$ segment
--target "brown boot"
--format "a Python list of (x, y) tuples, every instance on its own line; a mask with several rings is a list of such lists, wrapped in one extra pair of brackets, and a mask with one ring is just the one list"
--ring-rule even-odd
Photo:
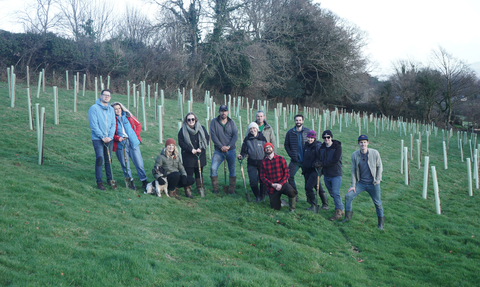
[(202, 184), (200, 178), (195, 178), (196, 182), (196, 184), (197, 192), (200, 193), (200, 189), (202, 186)]
[(343, 213), (345, 212), (339, 209), (336, 209), (335, 213), (333, 215), (330, 219), (330, 221), (332, 221), (340, 219), (346, 214)]
[(189, 198), (193, 198), (191, 191), (191, 186), (186, 186), (188, 187), (184, 187), (185, 195), (185, 196)]
[(168, 193), (170, 193), (170, 196), (174, 197), (175, 199), (180, 200), (180, 197), (178, 195), (178, 188), (175, 188), (175, 190)]
[(99, 182), (98, 184), (97, 182), (97, 189), (105, 191), (103, 190), (106, 190), (103, 184), (103, 182)]
[(236, 181), (236, 177), (229, 177), (229, 193), (231, 194), (235, 194), (235, 187)]
[(219, 187), (218, 176), (213, 176), (211, 177), (213, 193), (216, 194), (220, 193), (219, 192)]

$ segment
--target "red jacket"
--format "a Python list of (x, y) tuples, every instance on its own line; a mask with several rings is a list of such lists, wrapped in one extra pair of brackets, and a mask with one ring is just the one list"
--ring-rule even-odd
[[(132, 114), (126, 113), (127, 114), (127, 118), (130, 123), (130, 124), (134, 131), (137, 136), (138, 140), (139, 140), (141, 144), (142, 142), (140, 135), (141, 129), (141, 124)], [(118, 123), (116, 119), (116, 124), (114, 138), (113, 151), (116, 151), (119, 142), (119, 138), (117, 130), (118, 128)]]

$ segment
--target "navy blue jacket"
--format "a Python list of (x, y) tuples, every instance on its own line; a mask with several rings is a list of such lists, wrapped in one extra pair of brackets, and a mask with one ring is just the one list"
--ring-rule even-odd
[(342, 151), (341, 142), (337, 140), (333, 140), (332, 145), (328, 148), (324, 142), (320, 147), (318, 154), (320, 160), (323, 164), (323, 175), (326, 177), (334, 177), (343, 175), (342, 170)]
[[(288, 130), (286, 136), (284, 144), (284, 147), (287, 152), (287, 153), (291, 159), (291, 162), (299, 162), (298, 153), (298, 143), (296, 127), (291, 128), (293, 129)], [(303, 146), (307, 141), (307, 133), (311, 130), (303, 126), (301, 133), (302, 133), (302, 138)]]

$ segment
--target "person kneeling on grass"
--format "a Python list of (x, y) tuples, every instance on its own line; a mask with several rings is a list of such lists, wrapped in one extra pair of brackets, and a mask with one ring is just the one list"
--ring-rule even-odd
[(345, 218), (342, 222), (349, 221), (352, 217), (353, 213), (352, 208), (352, 200), (363, 191), (367, 191), (371, 197), (375, 206), (378, 219), (378, 228), (383, 231), (385, 216), (384, 218), (381, 196), (380, 183), (382, 180), (382, 175), (383, 167), (379, 152), (374, 149), (368, 148), (369, 143), (367, 135), (361, 135), (358, 139), (358, 145), (360, 146), (360, 150), (353, 152), (351, 159), (351, 186), (345, 196)]
[(290, 176), (288, 167), (285, 159), (281, 156), (275, 154), (273, 145), (270, 143), (265, 143), (264, 150), (266, 155), (265, 159), (263, 159), (260, 170), (260, 176), (261, 180), (266, 186), (270, 199), (270, 204), (273, 209), (280, 210), (282, 205), (287, 204), (281, 201), (281, 195), (284, 194), (289, 197), (289, 205), (291, 213), (295, 211), (296, 199), (295, 189), (288, 183), (289, 176)]
[[(166, 140), (165, 148), (161, 152), (161, 154), (157, 157), (155, 162), (155, 166), (159, 166), (164, 168), (167, 175), (167, 179), (168, 185), (167, 189), (169, 193), (169, 195), (174, 197), (179, 200), (181, 199), (178, 195), (178, 188), (190, 186), (195, 182), (194, 178), (192, 176), (188, 177), (186, 172), (179, 158), (179, 152), (174, 139), (170, 138)], [(158, 180), (158, 174), (154, 173), (154, 177)]]

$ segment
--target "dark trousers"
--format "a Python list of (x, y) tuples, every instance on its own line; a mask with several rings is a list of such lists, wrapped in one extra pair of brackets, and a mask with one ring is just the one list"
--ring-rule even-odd
[(273, 194), (269, 193), (271, 209), (272, 208), (276, 210), (280, 210), (281, 208), (281, 196), (282, 194), (286, 195), (290, 198), (294, 198), (296, 197), (295, 190), (289, 183), (285, 183), (282, 187), (280, 191), (275, 190)]
[(298, 194), (298, 193), (295, 181), (295, 176), (299, 168), (301, 168), (303, 173), (303, 166), (301, 162), (290, 162), (288, 167), (290, 176), (288, 180), (288, 182), (294, 189), (296, 194)]
[(179, 172), (173, 172), (167, 175), (168, 187), (169, 188), (167, 188), (169, 192), (175, 190), (175, 188), (178, 188), (190, 186), (194, 184), (195, 180), (192, 176), (187, 176), (185, 180), (180, 180), (182, 179)]
[[(102, 183), (102, 170), (103, 162), (105, 162), (105, 167), (107, 182), (111, 181), (113, 177), (112, 178), (111, 166), (110, 162), (113, 150), (113, 140), (106, 144), (101, 140), (92, 140), (92, 141), (96, 156), (95, 170), (96, 182), (98, 183)], [(109, 153), (110, 155), (110, 160), (109, 157)]]
[[(193, 177), (194, 173), (195, 174), (195, 178), (200, 178), (200, 173), (198, 167), (185, 167), (185, 170), (187, 174), (187, 176)], [(203, 167), (201, 167), (201, 170), (203, 176)]]
[[(255, 197), (258, 198), (256, 197), (263, 199), (264, 195), (265, 197), (265, 192), (266, 188), (264, 184), (260, 181), (260, 165), (250, 164), (250, 162), (247, 166), (247, 171), (248, 173), (250, 186)], [(260, 185), (260, 190), (259, 187), (259, 183)]]
[(320, 192), (318, 194), (325, 193), (320, 181), (319, 187), (317, 187), (318, 175), (316, 171), (310, 171), (312, 172), (308, 172), (304, 175), (305, 179), (305, 190), (307, 198), (310, 194), (315, 195), (315, 193), (314, 189), (316, 189)]

